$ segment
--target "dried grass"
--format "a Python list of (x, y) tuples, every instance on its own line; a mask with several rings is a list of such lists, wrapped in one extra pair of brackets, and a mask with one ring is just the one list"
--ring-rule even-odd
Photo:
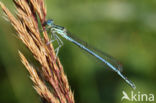
[[(42, 24), (44, 23), (45, 22), (46, 14), (46, 10), (44, 2), (44, 0), (13, 0), (14, 3), (16, 7), (17, 13), (17, 17), (16, 19), (1, 1), (0, 5), (2, 9), (7, 16), (13, 26), (17, 32), (18, 36), (20, 39), (26, 46), (31, 52), (36, 60), (40, 63), (40, 67), (38, 67), (40, 70), (39, 74), (37, 73), (35, 68), (29, 63), (24, 55), (19, 51), (19, 53), (22, 62), (30, 73), (31, 80), (33, 81), (35, 89), (40, 96), (50, 103), (74, 103), (74, 97), (69, 85), (67, 77), (64, 72), (63, 67), (60, 62), (59, 58), (56, 57), (52, 44), (47, 45), (49, 38), (46, 31), (43, 31), (43, 39), (41, 38), (38, 26), (37, 16), (38, 14), (39, 19)], [(50, 91), (45, 83), (45, 81), (49, 83), (54, 91)], [(39, 75), (43, 75), (43, 76), (42, 80)], [(42, 28), (44, 29), (44, 26), (42, 25)]]

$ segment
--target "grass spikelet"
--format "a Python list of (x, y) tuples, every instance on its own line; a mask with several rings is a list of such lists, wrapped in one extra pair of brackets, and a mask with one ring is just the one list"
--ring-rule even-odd
[[(43, 31), (43, 39), (41, 38), (38, 26), (38, 21), (37, 17), (39, 17), (39, 21), (43, 24), (45, 22), (46, 14), (46, 10), (44, 0), (13, 0), (14, 3), (16, 7), (17, 13), (16, 12), (17, 18), (13, 15), (12, 14), (2, 2), (0, 2), (0, 5), (5, 14), (7, 15), (8, 19), (12, 25), (15, 29), (19, 38), (23, 42), (33, 55), (36, 60), (40, 63), (40, 67), (36, 67), (40, 70), (39, 75), (36, 71), (35, 67), (34, 67), (29, 63), (24, 55), (19, 51), (19, 53), (22, 62), (27, 69), (30, 75), (30, 77), (34, 84), (34, 87), (37, 92), (40, 96), (48, 101), (48, 103), (74, 103), (74, 97), (69, 85), (67, 77), (64, 72), (63, 66), (61, 64), (60, 60), (56, 56), (52, 44), (47, 45), (48, 41), (49, 43), (49, 38), (46, 31)], [(49, 83), (53, 91), (50, 90), (45, 83), (45, 82)], [(41, 75), (43, 76), (41, 80), (40, 74)], [(42, 24), (42, 28), (44, 29), (44, 27)]]

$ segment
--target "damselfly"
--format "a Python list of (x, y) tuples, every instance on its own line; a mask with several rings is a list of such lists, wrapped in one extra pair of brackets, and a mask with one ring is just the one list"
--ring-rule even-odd
[[(48, 43), (50, 43), (56, 40), (58, 42), (59, 46), (55, 49), (56, 51), (56, 56), (58, 53), (60, 48), (62, 47), (63, 43), (61, 39), (60, 39), (58, 35), (62, 36), (62, 37), (78, 46), (79, 47), (95, 57), (104, 63), (114, 71), (122, 78), (133, 88), (135, 89), (136, 88), (134, 83), (129, 80), (122, 74), (120, 70), (121, 70), (121, 67), (115, 59), (105, 53), (103, 53), (104, 55), (104, 57), (101, 56), (94, 52), (96, 50), (92, 50), (90, 49), (85, 45), (84, 45), (81, 43), (77, 41), (70, 36), (71, 35), (65, 28), (61, 26), (55, 25), (53, 20), (48, 20), (43, 24), (48, 27), (46, 28), (49, 29), (51, 33), (51, 36), (52, 40)], [(107, 61), (109, 60), (112, 62)]]

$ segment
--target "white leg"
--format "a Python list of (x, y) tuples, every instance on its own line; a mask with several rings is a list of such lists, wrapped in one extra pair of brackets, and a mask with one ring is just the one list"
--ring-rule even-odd
[(51, 40), (46, 44), (48, 45), (53, 42), (58, 38), (56, 38), (56, 34), (53, 30), (51, 33)]
[(57, 42), (59, 46), (55, 49), (56, 55), (57, 56), (58, 56), (59, 50), (63, 45), (63, 43), (61, 39), (56, 35), (55, 34)]
[(50, 40), (47, 44), (48, 45), (56, 40), (57, 39), (52, 39), (54, 40)]
[(55, 50), (56, 56), (58, 56), (59, 50), (63, 45), (63, 44), (62, 40), (58, 37), (55, 31), (51, 31), (51, 39), (47, 44), (47, 45), (55, 41), (57, 41), (58, 45), (58, 46)]

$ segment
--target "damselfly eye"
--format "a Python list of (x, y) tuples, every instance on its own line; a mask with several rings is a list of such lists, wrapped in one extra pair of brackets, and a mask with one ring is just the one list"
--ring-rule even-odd
[(49, 26), (54, 24), (54, 21), (52, 20), (47, 20), (47, 25)]
[(54, 25), (54, 21), (51, 19), (50, 19), (43, 23), (44, 26), (48, 25), (46, 26), (50, 26)]

